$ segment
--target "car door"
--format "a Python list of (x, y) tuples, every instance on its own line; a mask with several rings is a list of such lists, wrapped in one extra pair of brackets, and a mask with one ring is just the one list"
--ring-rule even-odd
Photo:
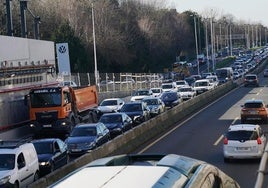
[(60, 141), (56, 140), (53, 143), (53, 155), (55, 167), (58, 168), (65, 164), (66, 158), (66, 151), (65, 153), (61, 147), (60, 149), (60, 146), (58, 142)]
[(21, 151), (18, 155), (16, 162), (16, 163), (18, 170), (18, 178), (20, 185), (20, 187), (24, 187), (25, 186), (32, 182), (32, 178), (33, 178), (35, 172), (31, 171), (31, 169), (29, 169), (29, 167), (25, 159), (25, 154), (22, 152)]

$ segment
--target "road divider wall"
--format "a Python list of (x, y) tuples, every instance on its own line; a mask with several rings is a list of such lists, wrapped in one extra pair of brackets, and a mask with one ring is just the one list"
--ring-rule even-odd
[(117, 137), (105, 144), (99, 147), (93, 151), (82, 156), (78, 158), (57, 170), (51, 173), (30, 185), (29, 187), (36, 188), (47, 187), (68, 174), (81, 167), (96, 159), (112, 155), (129, 153), (135, 151), (137, 148), (155, 138), (162, 133), (171, 128), (177, 123), (182, 120), (196, 112), (217, 99), (227, 93), (233, 89), (238, 85), (231, 81), (223, 85), (221, 85), (214, 89), (197, 96), (190, 100), (186, 101), (159, 115), (139, 125), (125, 133)]

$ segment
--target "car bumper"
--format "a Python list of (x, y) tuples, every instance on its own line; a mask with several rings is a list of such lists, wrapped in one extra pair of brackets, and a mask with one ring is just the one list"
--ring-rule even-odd
[(233, 159), (250, 159), (261, 158), (263, 154), (261, 151), (260, 151), (256, 153), (232, 153), (224, 151), (224, 158)]

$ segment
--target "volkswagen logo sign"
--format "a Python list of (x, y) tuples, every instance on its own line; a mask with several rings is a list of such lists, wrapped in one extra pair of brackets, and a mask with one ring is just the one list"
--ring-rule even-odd
[(66, 51), (66, 47), (64, 46), (60, 46), (58, 49), (59, 52), (61, 53), (65, 53)]

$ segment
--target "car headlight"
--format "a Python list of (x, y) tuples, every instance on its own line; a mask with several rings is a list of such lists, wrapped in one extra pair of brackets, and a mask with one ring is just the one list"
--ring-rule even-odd
[(139, 115), (138, 116), (134, 116), (133, 118), (134, 122), (136, 120), (138, 120), (143, 116)]
[(8, 183), (11, 177), (10, 175), (9, 175), (1, 179), (0, 180), (0, 185), (3, 185), (7, 183), (7, 181)]
[(91, 142), (89, 143), (85, 143), (85, 148), (87, 149), (91, 149), (95, 147), (95, 142)]
[(40, 162), (39, 165), (42, 166), (49, 166), (50, 164), (50, 162), (48, 161), (44, 162)]

